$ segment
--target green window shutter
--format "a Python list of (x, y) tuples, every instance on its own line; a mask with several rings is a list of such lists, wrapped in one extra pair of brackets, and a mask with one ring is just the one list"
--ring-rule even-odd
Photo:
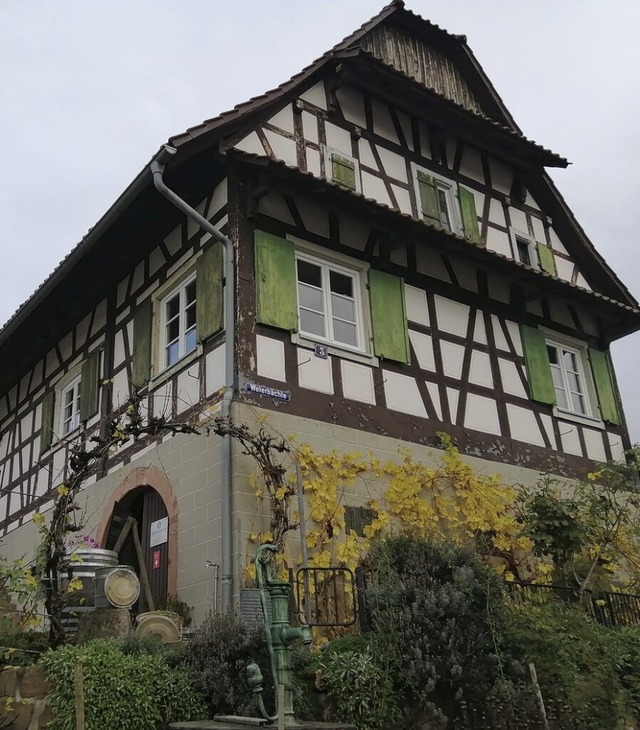
[(336, 183), (349, 189), (353, 190), (357, 190), (355, 163), (354, 161), (335, 153), (331, 153), (332, 180)]
[(98, 411), (99, 379), (100, 351), (95, 349), (85, 361), (82, 366), (81, 372), (80, 389), (80, 420), (83, 422), (94, 416)]
[(557, 276), (557, 271), (555, 261), (555, 257), (551, 249), (547, 246), (539, 242), (536, 245), (540, 266), (542, 270), (552, 275)]
[(41, 417), (40, 451), (44, 452), (49, 449), (52, 443), (54, 432), (54, 416), (55, 394), (55, 390), (51, 390), (45, 394), (42, 402)]
[(394, 275), (371, 269), (369, 273), (369, 291), (374, 347), (374, 354), (383, 358), (404, 363), (410, 363), (410, 354), (407, 321), (405, 308), (403, 279)]
[(138, 388), (146, 384), (150, 380), (151, 366), (152, 340), (152, 317), (153, 309), (151, 300), (147, 299), (139, 306), (134, 316), (133, 339), (133, 357), (132, 374), (133, 386)]
[(531, 400), (551, 405), (556, 403), (555, 392), (544, 334), (538, 328), (522, 325), (520, 327)]
[(438, 201), (437, 186), (434, 178), (419, 170), (417, 176), (420, 198), (421, 211), (424, 217), (430, 219), (440, 225), (440, 210)]
[(475, 243), (480, 243), (481, 241), (474, 194), (469, 190), (461, 186), (459, 188), (459, 198), (464, 234), (467, 239)]
[(621, 417), (616, 395), (613, 379), (612, 366), (609, 353), (598, 350), (593, 348), (589, 348), (589, 357), (599, 403), (601, 416), (603, 420), (611, 424), (617, 425), (621, 425)]
[(196, 323), (198, 338), (200, 343), (223, 328), (223, 248), (221, 243), (217, 243), (204, 251), (202, 255), (197, 259), (196, 268)]
[(296, 331), (298, 323), (297, 300), (297, 284), (294, 245), (289, 241), (257, 229), (254, 234), (255, 246), (256, 305), (256, 319), (260, 323), (291, 331)]

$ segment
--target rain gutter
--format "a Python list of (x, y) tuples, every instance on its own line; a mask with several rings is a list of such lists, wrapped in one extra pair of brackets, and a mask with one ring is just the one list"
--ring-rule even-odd
[[(235, 278), (234, 247), (233, 242), (185, 201), (165, 185), (163, 175), (167, 163), (177, 151), (174, 147), (164, 144), (149, 165), (156, 189), (176, 207), (195, 222), (223, 246), (225, 254), (224, 259), (224, 279), (225, 377), (225, 384), (221, 407), (221, 417), (227, 421), (230, 417), (235, 381), (235, 323), (234, 282)], [(221, 611), (229, 611), (232, 607), (233, 591), (232, 536), (231, 441), (231, 436), (227, 434), (222, 437), (221, 472), (221, 538), (222, 542), (221, 559)]]

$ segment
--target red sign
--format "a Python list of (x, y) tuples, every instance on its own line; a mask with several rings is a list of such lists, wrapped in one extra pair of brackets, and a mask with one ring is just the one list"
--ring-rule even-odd
[(158, 550), (153, 552), (153, 556), (152, 565), (153, 569), (159, 569), (160, 567), (160, 551)]

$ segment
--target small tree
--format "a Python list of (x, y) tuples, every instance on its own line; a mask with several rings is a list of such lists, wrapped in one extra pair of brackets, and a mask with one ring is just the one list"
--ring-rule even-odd
[(628, 452), (626, 462), (609, 462), (601, 464), (581, 482), (561, 482), (546, 475), (532, 490), (523, 490), (517, 504), (518, 518), (523, 526), (523, 531), (532, 541), (535, 555), (550, 557), (554, 565), (554, 578), (556, 582), (576, 586), (582, 594), (597, 583), (596, 579), (608, 584), (616, 570), (620, 570), (619, 578), (634, 586), (640, 565), (640, 493), (638, 489), (639, 447)]

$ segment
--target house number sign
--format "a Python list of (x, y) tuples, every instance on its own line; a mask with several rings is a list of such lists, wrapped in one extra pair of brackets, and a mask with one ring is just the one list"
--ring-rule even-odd
[(150, 526), (150, 536), (149, 547), (155, 547), (164, 544), (168, 542), (168, 516), (159, 520), (152, 522)]

